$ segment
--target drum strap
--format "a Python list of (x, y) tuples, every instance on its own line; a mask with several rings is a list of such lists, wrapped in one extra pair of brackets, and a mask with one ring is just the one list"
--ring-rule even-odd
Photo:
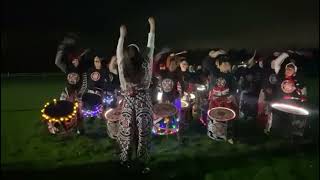
[(97, 90), (89, 90), (86, 92), (93, 94), (95, 94), (101, 96), (100, 92)]
[(82, 96), (85, 91), (86, 91), (87, 87), (87, 74), (85, 73), (82, 74), (83, 78), (81, 79), (83, 79), (81, 88), (79, 94)]
[(68, 89), (65, 87), (65, 91), (68, 98), (69, 96)]

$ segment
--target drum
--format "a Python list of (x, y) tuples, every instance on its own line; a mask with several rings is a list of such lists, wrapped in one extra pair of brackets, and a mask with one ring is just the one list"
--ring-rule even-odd
[(272, 110), (271, 113), (271, 118), (268, 119), (267, 128), (267, 129), (271, 129), (271, 132), (278, 135), (288, 137), (292, 135), (303, 136), (305, 127), (306, 127), (307, 122), (307, 118), (309, 114), (308, 110), (303, 107), (292, 101), (282, 101), (280, 102), (275, 102), (271, 103)]
[(177, 116), (178, 112), (177, 108), (173, 105), (171, 104), (161, 103), (153, 106), (154, 117), (152, 118), (154, 119), (153, 133), (157, 135), (165, 135), (174, 134), (178, 132), (179, 130), (179, 119)]
[(65, 134), (71, 132), (77, 125), (77, 121), (80, 114), (79, 113), (78, 102), (73, 103), (73, 102), (62, 100), (57, 101), (55, 98), (50, 104), (49, 102), (45, 104), (44, 108), (41, 110), (42, 114), (43, 120), (47, 124), (49, 132), (52, 134)]
[(101, 114), (103, 110), (102, 100), (102, 96), (100, 91), (96, 90), (88, 90), (82, 97), (82, 112), (85, 118), (94, 117), (100, 117)]
[(205, 85), (197, 84), (195, 85), (196, 89), (195, 92), (196, 98), (199, 98), (200, 100), (205, 99), (207, 99), (208, 93), (207, 87)]
[(208, 130), (207, 134), (211, 139), (218, 140), (223, 140), (225, 141), (231, 137), (228, 136), (231, 136), (232, 132), (232, 125), (231, 121), (235, 119), (236, 115), (235, 111), (231, 109), (223, 107), (217, 107), (210, 109), (208, 112), (208, 124), (207, 128)]
[(115, 139), (117, 138), (119, 130), (119, 125), (122, 109), (121, 107), (117, 107), (119, 108), (111, 109), (107, 110), (104, 114), (105, 120), (106, 120), (107, 128), (107, 134), (108, 134), (110, 138)]

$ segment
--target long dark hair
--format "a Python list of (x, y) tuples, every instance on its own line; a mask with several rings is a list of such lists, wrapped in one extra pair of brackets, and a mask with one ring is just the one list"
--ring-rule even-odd
[(124, 53), (123, 68), (124, 77), (127, 82), (130, 82), (136, 84), (141, 83), (143, 77), (145, 72), (143, 70), (142, 64), (144, 60), (144, 56), (141, 54), (137, 48), (133, 46), (129, 46), (126, 52)]

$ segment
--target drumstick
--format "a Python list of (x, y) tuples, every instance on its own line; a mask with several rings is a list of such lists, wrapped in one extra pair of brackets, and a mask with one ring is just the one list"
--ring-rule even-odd
[(160, 121), (161, 121), (162, 118), (161, 117), (157, 119), (154, 121), (154, 124), (156, 124)]
[(175, 56), (183, 54), (186, 54), (188, 52), (186, 51), (181, 51), (183, 52), (175, 53)]

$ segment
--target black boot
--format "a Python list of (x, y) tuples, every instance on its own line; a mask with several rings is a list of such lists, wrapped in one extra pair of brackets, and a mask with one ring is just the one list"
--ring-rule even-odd
[(121, 166), (127, 169), (130, 169), (131, 167), (131, 163), (130, 163), (127, 161), (121, 161), (120, 164)]
[(146, 163), (138, 161), (138, 166), (140, 170), (141, 173), (144, 174), (148, 174), (151, 170), (150, 169), (146, 164)]

